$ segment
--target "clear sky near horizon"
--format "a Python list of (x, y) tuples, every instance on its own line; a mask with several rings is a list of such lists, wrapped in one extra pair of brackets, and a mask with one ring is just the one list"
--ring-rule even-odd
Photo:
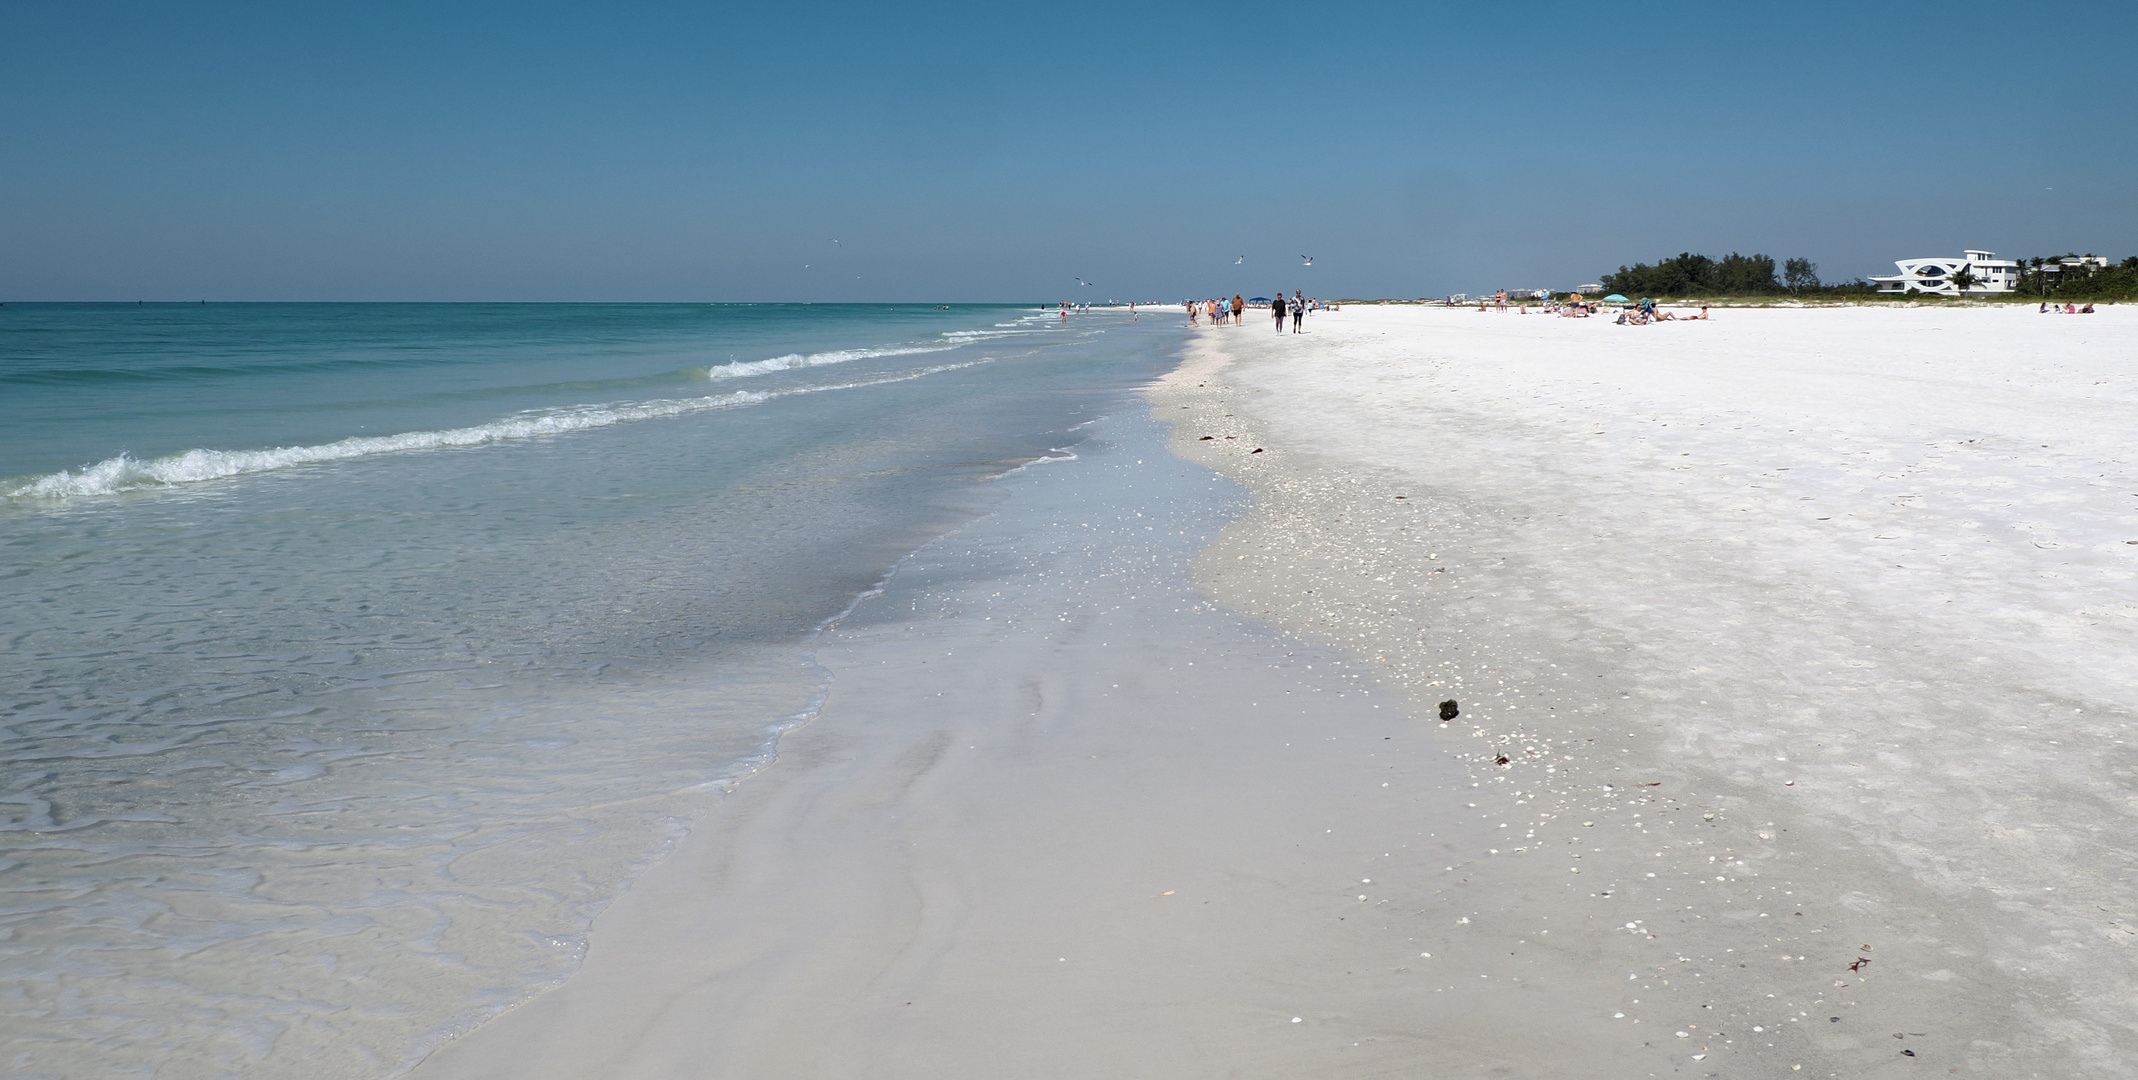
[(1606, 5), (1539, 0), (1525, 4), (410, 4), (11, 4), (0, 47), (0, 300), (1126, 300), (1298, 288), (1322, 296), (1422, 296), (1505, 287), (1572, 287), (1627, 263), (1686, 251), (1810, 256), (1828, 279), (1891, 271), (1891, 259), (1987, 247), (2005, 254), (2138, 253), (2138, 122), (2130, 108), (2138, 3), (1946, 3), (1932, 7), (1851, 3)]

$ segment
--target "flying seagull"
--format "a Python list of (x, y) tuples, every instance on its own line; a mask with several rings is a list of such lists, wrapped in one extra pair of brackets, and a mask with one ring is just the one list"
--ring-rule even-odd
[(1072, 279), (1076, 280), (1080, 285), (1088, 287), (1092, 286), (1094, 283), (1083, 280), (1079, 276)]
[(1244, 254), (1235, 260), (1235, 265), (1240, 265), (1244, 263)]
[(1313, 257), (1301, 255), (1301, 256), (1304, 261), (1304, 265), (1309, 266), (1313, 265), (1314, 259)]

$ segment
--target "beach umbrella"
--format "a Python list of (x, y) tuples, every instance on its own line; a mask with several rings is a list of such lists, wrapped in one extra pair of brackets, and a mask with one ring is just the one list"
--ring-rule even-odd
[(1603, 298), (1604, 302), (1625, 303), (1632, 302), (1626, 297), (1620, 294), (1613, 293)]
[(1245, 302), (1253, 304), (1267, 304), (1271, 303), (1270, 299), (1266, 297), (1259, 297), (1250, 298)]

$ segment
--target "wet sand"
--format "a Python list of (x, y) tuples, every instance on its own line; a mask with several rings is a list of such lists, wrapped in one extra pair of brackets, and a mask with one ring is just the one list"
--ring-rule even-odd
[(1485, 915), (1468, 882), (1486, 831), (1462, 820), (1466, 773), (1437, 737), (1352, 662), (1218, 609), (1189, 580), (1195, 557), (1239, 504), (1237, 488), (1165, 453), (1163, 431), (1132, 401), (1069, 461), (1004, 479), (1024, 486), (1001, 512), (919, 553), (820, 650), (835, 686), (820, 718), (783, 738), (778, 762), (738, 786), (673, 853), (602, 914), (576, 976), (432, 1055), (417, 1077), (1389, 1075), (1427, 1060), (1486, 1068), (1506, 1058), (1508, 1021), (1539, 1011), (1560, 1018), (1518, 1041), (1559, 1061), (1640, 1051), (1603, 1021), (1465, 929)]

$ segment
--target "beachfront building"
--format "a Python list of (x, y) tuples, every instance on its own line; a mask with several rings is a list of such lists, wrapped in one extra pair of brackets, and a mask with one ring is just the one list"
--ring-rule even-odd
[(2094, 270), (2106, 269), (2110, 261), (2105, 257), (2087, 255), (2085, 256), (2068, 256), (2051, 260), (2040, 268), (2044, 273), (2061, 273), (2067, 268)]
[(1965, 270), (1973, 278), (1965, 291), (1969, 293), (2006, 293), (2014, 291), (2021, 269), (2017, 261), (1995, 259), (1992, 251), (1966, 250), (1960, 258), (1921, 258), (1896, 261), (1901, 274), (1869, 278), (1881, 293), (1904, 293), (1912, 291), (1946, 295), (1961, 295), (1962, 291), (1952, 280)]

